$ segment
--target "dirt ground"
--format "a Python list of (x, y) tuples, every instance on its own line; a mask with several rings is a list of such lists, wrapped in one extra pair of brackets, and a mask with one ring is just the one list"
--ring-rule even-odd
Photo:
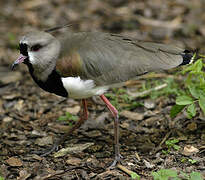
[[(172, 0), (168, 1), (158, 0), (111, 0), (90, 0), (86, 1), (78, 0), (64, 0), (60, 1), (36, 0), (25, 1), (21, 0), (10, 1), (0, 0), (0, 7), (0, 175), (7, 180), (17, 179), (21, 180), (88, 179), (130, 179), (129, 175), (119, 167), (112, 170), (106, 169), (113, 161), (113, 119), (109, 112), (98, 98), (88, 99), (89, 119), (81, 128), (72, 134), (60, 148), (70, 147), (70, 152), (55, 158), (53, 153), (46, 157), (41, 157), (34, 152), (48, 148), (65, 132), (71, 127), (67, 122), (58, 120), (58, 118), (68, 112), (74, 115), (80, 115), (80, 101), (58, 97), (43, 91), (33, 82), (25, 66), (21, 65), (15, 71), (11, 72), (10, 67), (12, 63), (18, 56), (18, 38), (26, 32), (36, 29), (43, 30), (59, 25), (71, 23), (70, 31), (100, 31), (124, 34), (142, 40), (174, 44), (205, 53), (205, 15), (204, 11), (205, 1), (201, 0)], [(149, 105), (125, 111), (126, 104), (119, 103), (121, 108), (120, 123), (120, 135), (121, 153), (123, 157), (122, 166), (136, 173), (143, 179), (152, 179), (151, 173), (160, 169), (173, 169), (177, 171), (189, 173), (197, 170), (205, 177), (205, 119), (202, 113), (192, 119), (187, 119), (183, 113), (174, 119), (170, 119), (169, 112), (175, 101), (174, 96), (161, 96), (154, 100), (148, 96), (144, 98), (135, 98), (136, 102)], [(163, 152), (167, 149), (165, 141), (171, 138), (179, 140), (180, 150), (172, 150), (167, 154)], [(135, 86), (139, 87), (147, 80), (143, 78), (136, 81), (131, 81), (129, 86), (123, 88), (127, 91)], [(188, 146), (194, 146), (198, 151), (190, 155), (184, 154), (184, 148)], [(166, 74), (162, 73), (158, 79), (166, 78)], [(55, 34), (57, 35), (68, 30), (65, 29)], [(109, 92), (115, 94), (115, 90)]]

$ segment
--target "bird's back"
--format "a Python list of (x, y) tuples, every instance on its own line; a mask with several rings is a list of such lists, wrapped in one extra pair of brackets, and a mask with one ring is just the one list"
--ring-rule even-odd
[[(83, 32), (79, 33), (71, 33), (65, 38), (61, 39), (61, 43), (62, 49), (60, 58), (57, 63), (57, 68), (61, 73), (64, 77), (73, 76), (79, 76), (83, 79), (90, 79), (94, 80), (96, 84), (101, 85), (110, 85), (110, 84), (123, 82), (142, 74), (152, 71), (163, 70), (173, 68), (183, 63), (183, 57), (187, 52), (180, 48), (171, 45), (161, 44), (149, 42), (143, 42), (119, 35), (105, 33), (99, 32)], [(188, 63), (189, 61), (185, 62)]]

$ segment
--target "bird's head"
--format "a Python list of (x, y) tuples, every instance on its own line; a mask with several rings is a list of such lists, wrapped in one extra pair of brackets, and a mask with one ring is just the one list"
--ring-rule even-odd
[(20, 55), (18, 59), (13, 63), (12, 68), (12, 69), (17, 65), (21, 63), (29, 64), (33, 66), (33, 68), (38, 70), (39, 71), (43, 71), (48, 68), (52, 68), (55, 67), (56, 61), (59, 55), (60, 51), (60, 43), (55, 37), (50, 34), (46, 32), (40, 31), (34, 31), (36, 32), (31, 32), (23, 36), (20, 40), (19, 47), (20, 51)]

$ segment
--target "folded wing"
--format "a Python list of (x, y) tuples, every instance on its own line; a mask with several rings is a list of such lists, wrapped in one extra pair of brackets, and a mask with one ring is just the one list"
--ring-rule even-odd
[(79, 76), (83, 79), (90, 79), (94, 80), (97, 85), (111, 85), (109, 84), (124, 82), (135, 77), (146, 73), (152, 71), (164, 70), (168, 69), (173, 68), (182, 64), (188, 64), (191, 60), (192, 56), (189, 52), (177, 47), (169, 45), (147, 42), (142, 42), (118, 35), (109, 34), (96, 32), (92, 32), (88, 33), (78, 33), (69, 35), (67, 39), (62, 41), (63, 46), (67, 48), (62, 49), (62, 54), (67, 54), (67, 56), (63, 56), (57, 63), (57, 69), (63, 77), (74, 76)]

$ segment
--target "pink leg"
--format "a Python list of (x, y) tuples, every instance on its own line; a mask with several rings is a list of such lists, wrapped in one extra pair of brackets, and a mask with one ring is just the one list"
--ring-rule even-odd
[(53, 152), (57, 150), (59, 145), (61, 145), (73, 131), (79, 128), (88, 118), (88, 114), (87, 103), (85, 99), (82, 99), (83, 111), (83, 113), (77, 123), (70, 129), (69, 130), (69, 131), (62, 136), (61, 139), (58, 140), (50, 150), (42, 154), (41, 156), (46, 156)]
[(83, 113), (80, 118), (74, 126), (65, 134), (63, 136), (60, 140), (59, 144), (63, 143), (66, 139), (72, 132), (80, 127), (88, 118), (88, 116), (87, 103), (85, 99), (82, 99), (83, 111)]
[(120, 153), (119, 138), (119, 117), (117, 109), (114, 107), (104, 95), (101, 95), (100, 97), (104, 102), (114, 117), (115, 118), (114, 123), (114, 140), (115, 150), (114, 148), (115, 154), (115, 159), (112, 165), (110, 166), (112, 167), (116, 166), (117, 162), (119, 162), (121, 157)]
[(77, 123), (64, 135), (65, 137), (65, 138), (75, 130), (79, 128), (88, 118), (88, 114), (87, 103), (85, 99), (82, 99), (83, 111), (83, 113)]

